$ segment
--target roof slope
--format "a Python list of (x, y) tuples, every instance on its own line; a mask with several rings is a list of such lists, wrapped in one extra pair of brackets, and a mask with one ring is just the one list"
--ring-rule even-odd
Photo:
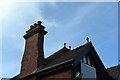
[(111, 67), (107, 69), (108, 72), (110, 76), (114, 78), (115, 79), (117, 79), (120, 74), (120, 65), (116, 65), (118, 66)]
[(58, 58), (64, 55), (65, 55), (66, 52), (71, 51), (67, 48), (65, 47), (61, 49), (53, 54), (47, 58), (46, 59), (45, 63), (48, 64), (53, 61), (54, 61)]
[(83, 51), (84, 50), (92, 43), (90, 42), (87, 43), (75, 49), (71, 50), (66, 49), (64, 48), (60, 50), (51, 56), (46, 59), (47, 63), (45, 67), (44, 68), (52, 66), (56, 64), (61, 63), (65, 61), (67, 61), (73, 59), (73, 60), (77, 58), (75, 57), (78, 57)]

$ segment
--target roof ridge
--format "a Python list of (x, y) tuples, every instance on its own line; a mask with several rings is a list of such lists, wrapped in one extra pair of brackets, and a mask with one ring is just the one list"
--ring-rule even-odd
[(59, 50), (55, 52), (46, 58), (47, 60), (49, 58), (58, 52), (59, 52), (64, 49), (69, 50), (68, 48), (64, 47)]
[(92, 45), (91, 41), (89, 42), (84, 44), (76, 48), (72, 49), (73, 50), (71, 51), (76, 50), (85, 46), (88, 44), (90, 45), (91, 43)]

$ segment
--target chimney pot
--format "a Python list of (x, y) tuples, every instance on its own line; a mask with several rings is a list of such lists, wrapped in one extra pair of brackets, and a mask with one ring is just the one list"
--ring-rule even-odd
[(39, 24), (37, 25), (41, 25), (42, 22), (40, 21), (36, 22)]
[(36, 23), (34, 23), (34, 27), (38, 26), (38, 24)]
[(31, 24), (30, 29), (33, 29), (35, 27), (32, 25)]

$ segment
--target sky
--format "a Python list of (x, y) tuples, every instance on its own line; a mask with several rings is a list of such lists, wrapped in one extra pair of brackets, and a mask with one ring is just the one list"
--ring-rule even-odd
[(0, 42), (2, 43), (1, 49), (2, 53), (2, 65), (0, 65), (0, 72), (2, 72), (1, 76), (4, 77), (9, 78), (19, 74), (20, 70), (21, 62), (24, 51), (25, 43), (25, 41), (23, 37), (25, 33), (29, 28), (29, 26), (40, 20), (42, 21), (42, 25), (46, 26), (45, 30), (49, 32), (45, 35), (44, 48), (45, 57), (47, 57), (54, 53), (62, 48), (64, 43), (67, 43), (67, 47), (72, 45), (72, 49), (73, 49), (82, 45), (86, 43), (86, 37), (89, 37), (93, 44), (95, 48), (105, 67), (108, 68), (114, 66), (118, 64), (118, 3), (116, 2), (14, 2), (4, 3), (7, 5), (3, 7), (2, 8), (3, 3), (1, 6), (3, 11), (1, 16), (2, 18), (1, 22), (2, 26), (1, 30), (2, 30), (0, 38)]

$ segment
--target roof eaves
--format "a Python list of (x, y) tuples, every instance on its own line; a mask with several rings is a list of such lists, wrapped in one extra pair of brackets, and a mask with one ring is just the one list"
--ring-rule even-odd
[(35, 72), (22, 77), (19, 78), (22, 79), (26, 77), (31, 76), (44, 71), (49, 69), (54, 68), (63, 64), (69, 63), (70, 62), (74, 60), (72, 59), (65, 61), (54, 65), (52, 66), (47, 67)]

